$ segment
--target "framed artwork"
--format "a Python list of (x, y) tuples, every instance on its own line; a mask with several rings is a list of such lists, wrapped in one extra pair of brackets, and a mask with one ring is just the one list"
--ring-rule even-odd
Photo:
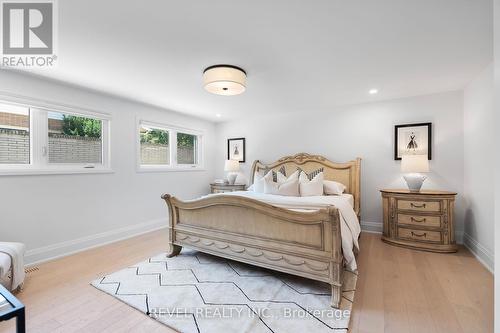
[(432, 160), (432, 123), (419, 123), (415, 124), (395, 125), (395, 145), (394, 160), (401, 160), (403, 154), (427, 154), (429, 160)]
[(245, 138), (232, 138), (227, 140), (228, 150), (227, 159), (237, 160), (241, 163), (245, 163)]

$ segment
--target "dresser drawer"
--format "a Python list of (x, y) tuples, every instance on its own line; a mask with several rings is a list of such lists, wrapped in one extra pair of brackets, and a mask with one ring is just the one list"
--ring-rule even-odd
[(407, 210), (427, 212), (440, 212), (441, 210), (441, 202), (439, 201), (429, 201), (407, 200), (398, 200), (397, 202), (397, 206), (398, 210)]
[(403, 228), (399, 227), (398, 230), (398, 237), (401, 239), (425, 242), (441, 243), (441, 232), (437, 231), (420, 230)]
[(441, 227), (441, 217), (439, 216), (425, 216), (419, 215), (403, 214), (399, 213), (397, 223), (400, 224), (414, 225), (426, 227), (434, 227), (438, 228)]

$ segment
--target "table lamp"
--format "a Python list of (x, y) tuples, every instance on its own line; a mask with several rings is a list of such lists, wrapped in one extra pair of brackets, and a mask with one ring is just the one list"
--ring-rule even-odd
[(403, 155), (401, 165), (401, 172), (407, 174), (403, 176), (408, 186), (408, 187), (411, 192), (419, 192), (424, 182), (427, 177), (421, 174), (429, 172), (429, 164), (427, 155)]
[(239, 161), (235, 160), (226, 160), (225, 163), (224, 171), (228, 172), (227, 176), (229, 184), (234, 185), (238, 174), (237, 173), (239, 170)]

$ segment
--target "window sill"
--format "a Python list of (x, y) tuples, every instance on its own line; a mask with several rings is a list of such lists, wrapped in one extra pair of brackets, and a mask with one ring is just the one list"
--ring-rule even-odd
[(0, 176), (11, 176), (34, 175), (32, 176), (39, 175), (57, 175), (80, 174), (110, 174), (115, 172), (109, 168), (97, 168), (91, 169), (77, 168), (71, 169), (11, 169), (9, 170), (5, 169), (0, 171)]
[(207, 171), (207, 169), (202, 167), (193, 168), (191, 167), (178, 167), (174, 168), (148, 167), (140, 167), (136, 169), (137, 174), (138, 173), (158, 173), (179, 172), (190, 172)]

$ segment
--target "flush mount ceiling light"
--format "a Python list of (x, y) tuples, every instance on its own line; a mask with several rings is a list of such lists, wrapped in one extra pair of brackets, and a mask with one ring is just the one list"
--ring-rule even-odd
[(378, 89), (370, 89), (369, 92), (369, 94), (373, 95), (378, 93)]
[(209, 67), (204, 70), (203, 75), (204, 87), (208, 92), (220, 95), (237, 95), (243, 93), (246, 88), (246, 72), (242, 69), (236, 66), (230, 65), (215, 65)]

